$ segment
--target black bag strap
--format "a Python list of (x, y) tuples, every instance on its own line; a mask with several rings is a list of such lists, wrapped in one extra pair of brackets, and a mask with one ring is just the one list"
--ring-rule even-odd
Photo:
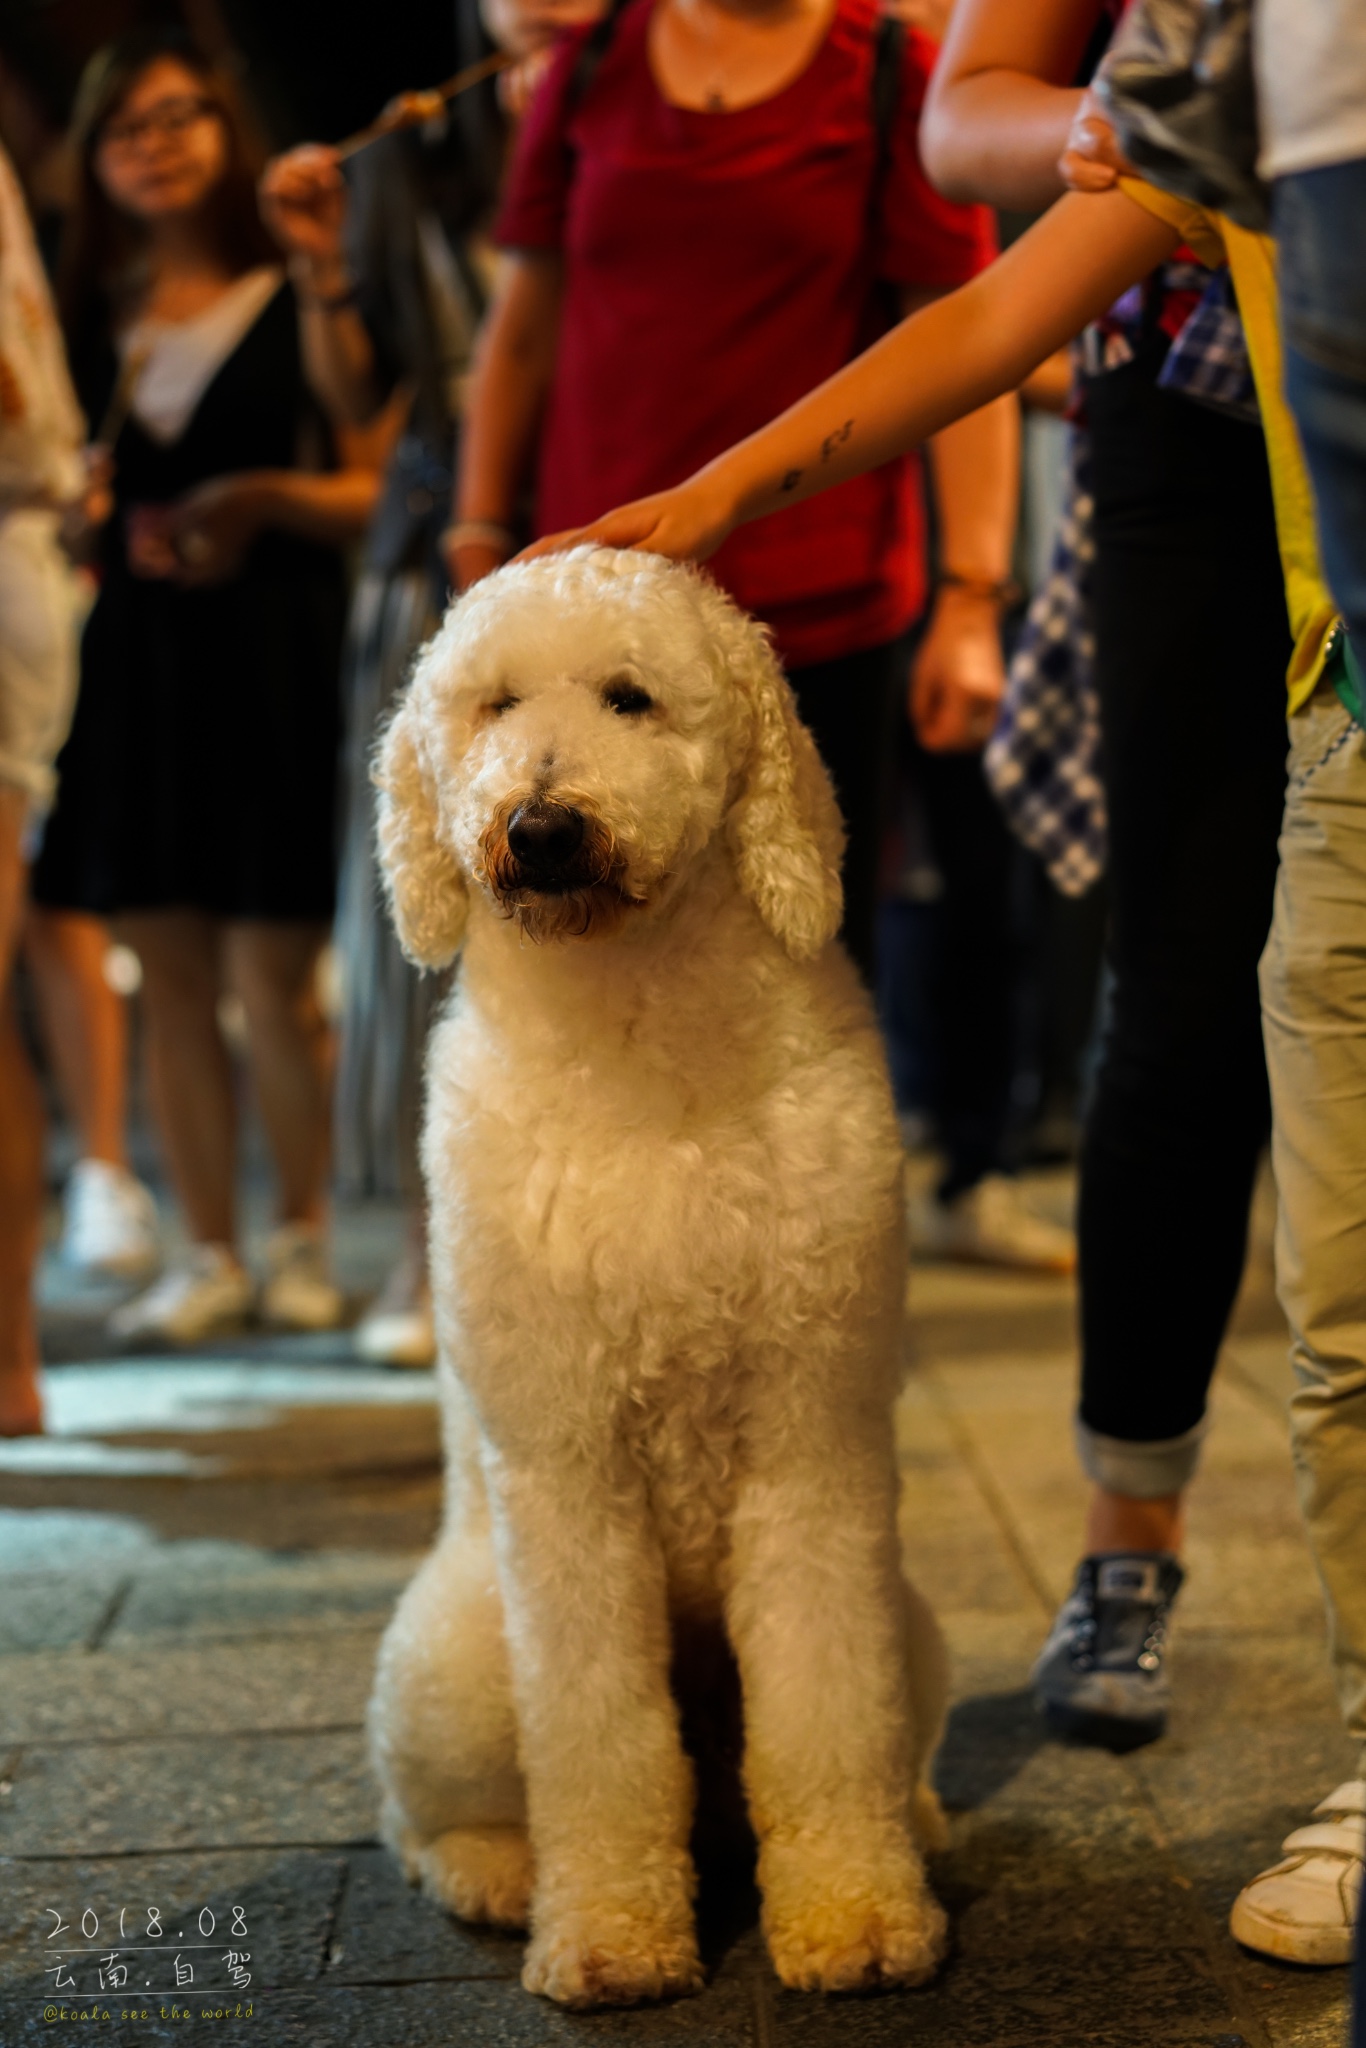
[(566, 112), (572, 111), (583, 99), (613, 39), (618, 20), (629, 0), (608, 0), (607, 7), (584, 39), (570, 79), (565, 102)]
[(872, 191), (875, 204), (890, 162), (892, 140), (900, 97), (902, 64), (905, 44), (905, 27), (902, 21), (885, 13), (879, 19), (876, 34), (871, 92), (872, 117), (875, 145), (875, 159)]

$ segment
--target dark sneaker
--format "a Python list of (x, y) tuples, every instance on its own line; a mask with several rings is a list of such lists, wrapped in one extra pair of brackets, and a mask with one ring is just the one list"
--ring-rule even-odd
[(1171, 1689), (1163, 1659), (1169, 1612), (1185, 1576), (1174, 1557), (1161, 1553), (1104, 1553), (1082, 1559), (1073, 1589), (1061, 1608), (1032, 1673), (1036, 1702), (1054, 1732), (1112, 1749), (1130, 1749), (1157, 1738), (1164, 1732)]

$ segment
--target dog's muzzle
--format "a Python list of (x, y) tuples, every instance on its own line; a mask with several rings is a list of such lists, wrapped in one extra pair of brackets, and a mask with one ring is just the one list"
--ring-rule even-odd
[(509, 917), (515, 917), (525, 934), (536, 940), (586, 936), (613, 930), (636, 899), (626, 886), (624, 860), (612, 833), (593, 811), (535, 792), (513, 802), (494, 820), (481, 839), (480, 875)]
[(524, 886), (553, 892), (578, 887), (591, 878), (581, 871), (585, 837), (585, 821), (581, 811), (539, 797), (519, 805), (507, 821), (506, 835), (508, 848), (517, 865)]

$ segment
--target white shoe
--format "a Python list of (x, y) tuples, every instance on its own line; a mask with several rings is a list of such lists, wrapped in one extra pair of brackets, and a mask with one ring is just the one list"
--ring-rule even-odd
[(255, 1286), (228, 1246), (216, 1244), (196, 1245), (149, 1289), (115, 1311), (108, 1320), (111, 1333), (122, 1339), (148, 1337), (175, 1344), (191, 1344), (241, 1325), (254, 1306)]
[(436, 1361), (436, 1347), (430, 1289), (412, 1251), (405, 1253), (352, 1335), (357, 1355), (371, 1362), (403, 1367), (428, 1368)]
[(1256, 1952), (1307, 1965), (1344, 1965), (1351, 1961), (1366, 1848), (1366, 1784), (1361, 1779), (1345, 1782), (1315, 1808), (1309, 1825), (1293, 1831), (1282, 1843), (1285, 1859), (1258, 1875), (1240, 1892), (1230, 1915), (1230, 1930), (1239, 1942)]
[(1001, 1175), (991, 1175), (946, 1202), (931, 1194), (911, 1208), (911, 1238), (914, 1251), (928, 1257), (955, 1259), (1010, 1268), (1069, 1274), (1075, 1270), (1077, 1256), (1075, 1234), (1036, 1215), (1026, 1206), (1013, 1180)]
[(99, 1159), (83, 1158), (73, 1167), (67, 1183), (59, 1255), (65, 1264), (92, 1275), (135, 1279), (150, 1276), (161, 1263), (156, 1206), (149, 1189), (125, 1169)]
[(266, 1276), (258, 1305), (263, 1319), (274, 1326), (288, 1329), (318, 1331), (333, 1329), (345, 1318), (346, 1298), (328, 1275), (326, 1249), (320, 1231), (305, 1224), (286, 1224), (275, 1229), (265, 1247)]

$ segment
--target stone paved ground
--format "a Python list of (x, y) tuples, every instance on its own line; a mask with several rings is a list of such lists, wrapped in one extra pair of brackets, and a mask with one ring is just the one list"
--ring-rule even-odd
[[(520, 1991), (518, 1943), (461, 1929), (407, 1890), (376, 1841), (361, 1726), (374, 1648), (386, 1614), (432, 1530), (438, 1502), (436, 1426), (427, 1376), (370, 1372), (349, 1359), (345, 1339), (223, 1345), (189, 1361), (108, 1361), (93, 1300), (52, 1279), (49, 1317), (51, 1439), (0, 1449), (0, 2044), (12, 2048), (65, 2033), (139, 2047), (214, 2033), (253, 2048), (495, 2048), (495, 2044), (674, 2044), (710, 2048), (1323, 2048), (1342, 2041), (1345, 1975), (1278, 1968), (1238, 1952), (1224, 1930), (1230, 1898), (1351, 1762), (1324, 1672), (1320, 1600), (1296, 1520), (1282, 1417), (1287, 1368), (1261, 1242), (1217, 1386), (1215, 1431), (1192, 1506), (1189, 1581), (1175, 1636), (1178, 1705), (1165, 1741), (1125, 1760), (1045, 1741), (1024, 1691), (1029, 1662), (1074, 1564), (1082, 1492), (1069, 1447), (1074, 1308), (1067, 1285), (927, 1267), (912, 1279), (915, 1367), (900, 1411), (907, 1555), (944, 1621), (954, 1654), (956, 1703), (939, 1767), (954, 1839), (933, 1874), (955, 1926), (952, 1960), (930, 1989), (863, 2001), (784, 1994), (766, 1968), (743, 1883), (713, 1881), (704, 1899), (711, 1981), (701, 1997), (662, 2011), (568, 2017)], [(222, 1987), (227, 1949), (250, 1951), (251, 1985), (239, 1993), (165, 1992), (174, 1962), (147, 1937), (149, 1907), (179, 1956)], [(392, 1218), (346, 1218), (344, 1268), (360, 1287), (375, 1281), (394, 1236)], [(131, 1991), (90, 2000), (94, 1965), (122, 1939)], [(53, 1910), (88, 1955), (69, 1964), (79, 1993), (56, 1990)], [(148, 2019), (124, 2021), (141, 1977)], [(108, 2010), (109, 2021), (48, 2016)]]

